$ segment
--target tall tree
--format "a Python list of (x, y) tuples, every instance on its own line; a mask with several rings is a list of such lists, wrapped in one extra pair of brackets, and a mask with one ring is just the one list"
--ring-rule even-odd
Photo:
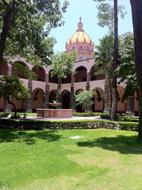
[(111, 35), (103, 37), (100, 41), (100, 44), (96, 46), (95, 59), (95, 61), (97, 69), (96, 69), (99, 74), (103, 74), (105, 77), (105, 82), (104, 87), (105, 91), (104, 96), (104, 112), (110, 113), (111, 111), (111, 75), (112, 71), (113, 55), (113, 44), (114, 44), (113, 40), (113, 36)]
[(138, 89), (137, 81), (136, 76), (135, 59), (134, 45), (134, 41), (133, 34), (129, 32), (127, 32), (119, 37), (120, 56), (120, 60), (121, 64), (118, 66), (116, 70), (117, 74), (120, 78), (120, 79), (119, 83), (124, 82), (126, 84), (124, 93), (122, 101), (127, 100), (129, 105), (130, 105), (129, 109), (130, 113), (134, 114), (134, 96)]
[[(106, 3), (108, 1), (106, 0), (93, 0), (96, 1), (101, 2), (101, 3), (98, 7), (99, 11), (98, 15), (99, 21), (99, 25), (103, 27), (106, 26), (109, 28), (109, 32), (114, 35), (114, 53), (113, 70), (115, 70), (118, 65), (118, 13), (120, 13), (120, 16), (123, 18), (125, 14), (124, 9), (124, 7), (120, 6), (118, 6), (118, 0), (113, 0), (113, 8), (110, 4)], [(111, 115), (111, 119), (114, 120), (116, 119), (117, 107), (117, 80), (116, 76), (113, 76), (112, 81), (112, 100)]]
[(62, 13), (65, 12), (67, 5), (67, 0), (64, 3), (62, 7), (59, 0), (10, 0), (9, 1), (5, 0), (1, 0), (0, 3), (0, 57), (0, 61), (4, 60), (5, 55), (6, 56), (19, 54), (29, 58), (32, 57), (39, 58), (40, 62), (49, 63), (49, 57), (52, 53), (51, 48), (54, 42), (53, 39), (47, 37), (51, 29), (57, 26), (62, 25)]
[(142, 141), (142, 24), (141, 26), (142, 20), (142, 1), (140, 0), (130, 0), (132, 9), (133, 24), (134, 32), (135, 51), (135, 55), (136, 71), (137, 78), (138, 82), (139, 92), (139, 132), (138, 136), (140, 141)]
[(57, 76), (58, 80), (57, 87), (57, 92), (56, 101), (60, 103), (61, 103), (61, 87), (62, 79), (66, 78), (68, 75), (72, 73), (73, 63), (75, 62), (76, 58), (76, 54), (74, 51), (70, 53), (65, 52), (57, 53), (57, 54), (53, 56), (52, 63), (52, 76)]
[[(115, 70), (118, 65), (118, 58), (119, 60), (118, 53), (118, 0), (114, 0), (114, 57), (113, 66), (113, 70)], [(111, 115), (111, 119), (114, 120), (116, 119), (117, 107), (117, 80), (116, 76), (113, 76), (112, 83), (112, 100)]]

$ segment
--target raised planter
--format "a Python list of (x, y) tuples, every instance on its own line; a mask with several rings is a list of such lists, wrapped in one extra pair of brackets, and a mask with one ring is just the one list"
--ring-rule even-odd
[(72, 109), (45, 109), (39, 108), (41, 109), (37, 109), (37, 117), (48, 118), (68, 118), (72, 117)]

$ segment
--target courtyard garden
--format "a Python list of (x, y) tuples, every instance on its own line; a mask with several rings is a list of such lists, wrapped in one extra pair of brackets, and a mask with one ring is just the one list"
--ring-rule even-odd
[(30, 130), (8, 129), (0, 129), (0, 189), (3, 190), (60, 190), (126, 190), (140, 190), (142, 186), (142, 146), (137, 141), (137, 133), (130, 131), (123, 131), (106, 129), (84, 130), (86, 129), (78, 130), (51, 130), (47, 129), (41, 130)]

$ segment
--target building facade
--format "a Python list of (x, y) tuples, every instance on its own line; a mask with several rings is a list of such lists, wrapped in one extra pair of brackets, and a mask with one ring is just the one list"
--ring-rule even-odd
[[(75, 62), (72, 70), (72, 74), (62, 81), (61, 94), (62, 108), (72, 108), (78, 111), (83, 111), (81, 106), (76, 106), (74, 98), (74, 94), (87, 89), (88, 90), (96, 91), (93, 98), (92, 111), (97, 112), (102, 112), (104, 109), (104, 80), (103, 76), (99, 76), (95, 74), (96, 72), (95, 64), (94, 59), (94, 44), (88, 34), (84, 31), (83, 24), (80, 17), (77, 29), (70, 39), (67, 42), (65, 47), (67, 52), (74, 50), (76, 50), (77, 54), (76, 62)], [(52, 69), (52, 66), (44, 66), (40, 67), (33, 65), (25, 60), (25, 59), (20, 57), (16, 57), (11, 63), (0, 65), (0, 75), (7, 75), (11, 76), (15, 74), (22, 80), (25, 86), (29, 89), (30, 95), (29, 99), (25, 101), (26, 100), (15, 99), (13, 100), (15, 103), (18, 111), (26, 111), (24, 110), (32, 111), (36, 111), (37, 108), (43, 108), (43, 107), (47, 108), (49, 102), (53, 102), (56, 98), (57, 81), (57, 77), (52, 77), (51, 73)], [(122, 102), (122, 97), (124, 92), (125, 84), (121, 84), (117, 87), (118, 93), (117, 111), (123, 113), (130, 111), (130, 100)], [(32, 80), (27, 77), (20, 70), (14, 69), (17, 62), (26, 68), (27, 68), (34, 72), (36, 76), (36, 80)], [(7, 102), (5, 101), (3, 97), (0, 97), (0, 111), (7, 111), (11, 109)], [(138, 111), (138, 106), (137, 95), (135, 95), (134, 100), (134, 112), (137, 113)]]

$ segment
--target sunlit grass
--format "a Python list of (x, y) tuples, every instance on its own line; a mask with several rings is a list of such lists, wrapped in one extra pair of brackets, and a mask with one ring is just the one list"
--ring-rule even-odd
[[(0, 189), (3, 190), (69, 190), (135, 190), (140, 190), (142, 186), (142, 145), (137, 143), (137, 137), (135, 132), (117, 131), (100, 129), (98, 130), (62, 130), (58, 131), (44, 130), (38, 131), (4, 130), (0, 130)], [(76, 138), (69, 138), (71, 137), (78, 137)]]

